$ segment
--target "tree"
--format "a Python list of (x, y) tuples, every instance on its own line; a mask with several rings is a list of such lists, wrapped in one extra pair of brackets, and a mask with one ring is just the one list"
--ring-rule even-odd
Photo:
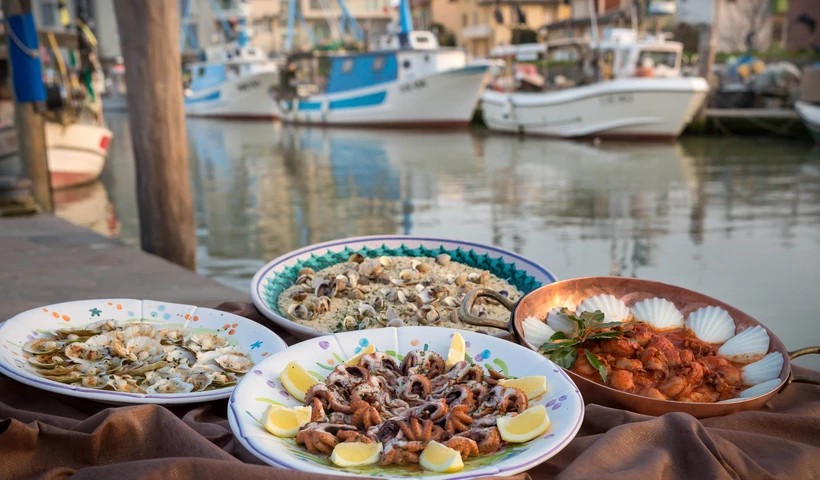
[(438, 23), (432, 23), (430, 29), (437, 37), (438, 42), (440, 46), (445, 47), (456, 47), (456, 38), (454, 33), (448, 31), (442, 24)]
[(728, 46), (729, 50), (750, 52), (756, 50), (765, 50), (770, 47), (771, 37), (771, 0), (740, 0), (732, 2), (725, 2), (722, 14), (725, 15), (727, 28), (723, 29), (720, 34), (721, 41)]
[(511, 42), (513, 44), (523, 44), (538, 43), (538, 33), (534, 30), (526, 28), (513, 28), (511, 34), (512, 39)]

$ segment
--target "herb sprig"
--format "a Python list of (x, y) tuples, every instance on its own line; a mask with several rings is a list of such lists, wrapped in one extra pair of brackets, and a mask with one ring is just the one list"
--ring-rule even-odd
[[(551, 361), (566, 369), (571, 368), (577, 359), (578, 352), (577, 347), (590, 340), (614, 338), (622, 335), (622, 331), (601, 331), (607, 328), (626, 325), (626, 322), (604, 322), (605, 314), (601, 311), (577, 313), (563, 307), (558, 314), (576, 325), (569, 337), (565, 332), (557, 332), (546, 342), (540, 347), (540, 351), (548, 355)], [(604, 382), (606, 382), (607, 376), (606, 366), (590, 351), (584, 347), (583, 351), (588, 361), (598, 372)]]

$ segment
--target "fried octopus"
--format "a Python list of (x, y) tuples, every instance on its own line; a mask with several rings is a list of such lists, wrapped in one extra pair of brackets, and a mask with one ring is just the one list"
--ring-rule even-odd
[(314, 385), (306, 394), (306, 404), (312, 406), (311, 423), (302, 427), (296, 438), (296, 443), (304, 446), (310, 453), (329, 455), (337, 444), (344, 442), (382, 443), (384, 448), (380, 458), (380, 465), (404, 465), (418, 462), (421, 453), (429, 442), (436, 441), (459, 452), (463, 459), (495, 452), (504, 445), (495, 424), (498, 416), (515, 415), (524, 411), (528, 405), (526, 395), (518, 389), (499, 385), (497, 381), (506, 377), (493, 370), (487, 372), (480, 366), (463, 361), (446, 370), (443, 358), (435, 352), (415, 351), (409, 353), (400, 364), (386, 354), (379, 352), (363, 356), (356, 366), (338, 365), (323, 384)]

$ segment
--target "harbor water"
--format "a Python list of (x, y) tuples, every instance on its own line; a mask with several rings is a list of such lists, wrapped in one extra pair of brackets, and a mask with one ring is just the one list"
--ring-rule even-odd
[[(700, 291), (740, 308), (765, 323), (792, 349), (820, 344), (820, 151), (806, 142), (752, 137), (683, 137), (676, 143), (576, 142), (489, 134), (483, 130), (451, 132), (384, 131), (295, 127), (271, 123), (188, 119), (188, 142), (197, 227), (199, 272), (245, 292), (254, 272), (270, 259), (306, 245), (344, 237), (377, 234), (405, 234), (455, 238), (493, 244), (532, 258), (563, 278), (599, 275), (617, 275), (656, 280)], [(139, 242), (133, 163), (127, 113), (105, 118), (115, 134), (102, 182), (71, 191), (69, 199), (58, 200), (58, 214), (136, 247)], [(820, 358), (803, 357), (797, 363), (820, 369)]]

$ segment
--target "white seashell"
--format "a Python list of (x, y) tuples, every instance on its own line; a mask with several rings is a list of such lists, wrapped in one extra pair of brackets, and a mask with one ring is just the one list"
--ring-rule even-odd
[(581, 302), (578, 306), (577, 313), (601, 311), (605, 314), (605, 322), (623, 322), (628, 320), (631, 315), (631, 312), (624, 302), (612, 295), (604, 294), (590, 297)]
[(549, 312), (546, 320), (546, 324), (555, 331), (561, 331), (568, 334), (572, 333), (576, 327), (575, 323), (559, 314), (561, 307), (555, 307)]
[(763, 357), (768, 350), (770, 341), (769, 336), (765, 329), (761, 325), (746, 329), (730, 339), (718, 350), (718, 354), (733, 362), (744, 363), (755, 361)]
[(747, 365), (741, 369), (743, 384), (746, 385), (754, 386), (779, 377), (784, 362), (783, 355), (779, 352), (773, 352), (768, 354), (758, 361)]
[(636, 321), (647, 323), (659, 330), (664, 330), (681, 328), (685, 325), (683, 316), (673, 303), (663, 298), (656, 297), (641, 301), (633, 305), (631, 310)]
[(770, 392), (779, 386), (781, 382), (780, 378), (776, 378), (771, 380), (758, 384), (740, 392), (739, 397), (744, 399), (757, 397), (766, 394)]
[(699, 309), (689, 314), (685, 322), (686, 328), (692, 331), (696, 337), (705, 342), (718, 344), (723, 343), (730, 339), (735, 334), (736, 326), (731, 316), (726, 311), (719, 307), (713, 306), (708, 306)]
[(550, 327), (535, 317), (527, 317), (522, 323), (524, 338), (531, 346), (537, 349), (546, 342), (550, 340), (548, 339), (557, 332)]

